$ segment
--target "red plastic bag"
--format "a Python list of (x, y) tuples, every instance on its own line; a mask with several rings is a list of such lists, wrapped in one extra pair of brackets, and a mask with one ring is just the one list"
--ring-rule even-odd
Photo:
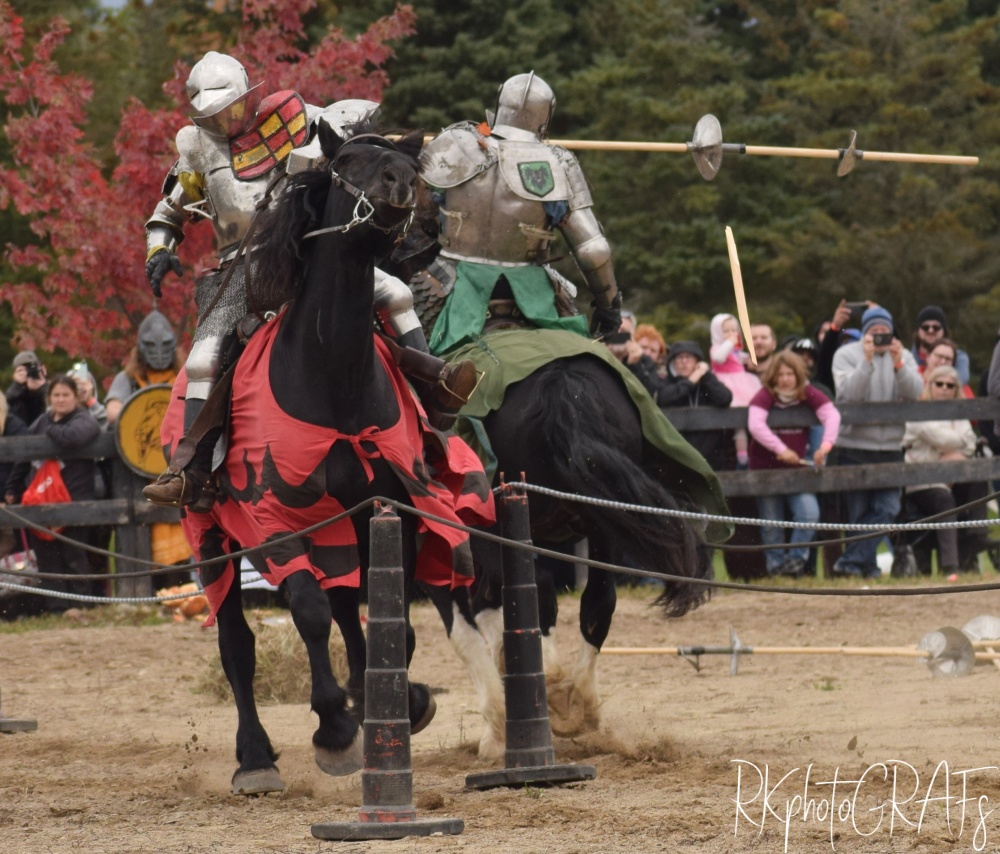
[[(45, 461), (38, 470), (22, 497), (22, 505), (35, 505), (70, 502), (72, 498), (63, 480), (59, 461), (50, 459)], [(50, 541), (54, 539), (49, 533), (36, 529), (34, 533), (39, 539)], [(61, 532), (63, 527), (52, 529), (57, 533)]]

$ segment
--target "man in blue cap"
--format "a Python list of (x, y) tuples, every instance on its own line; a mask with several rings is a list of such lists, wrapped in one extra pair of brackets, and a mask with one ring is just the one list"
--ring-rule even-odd
[[(892, 316), (885, 308), (872, 304), (862, 315), (861, 340), (840, 346), (834, 357), (833, 370), (837, 403), (885, 402), (918, 399), (924, 385), (915, 360), (894, 333)], [(905, 423), (872, 425), (842, 425), (835, 456), (836, 465), (865, 465), (904, 461), (901, 446)], [(848, 524), (888, 525), (895, 521), (900, 511), (900, 492), (898, 488), (845, 491), (844, 498)], [(878, 537), (850, 542), (832, 568), (833, 575), (875, 577), (881, 574), (876, 561)]]

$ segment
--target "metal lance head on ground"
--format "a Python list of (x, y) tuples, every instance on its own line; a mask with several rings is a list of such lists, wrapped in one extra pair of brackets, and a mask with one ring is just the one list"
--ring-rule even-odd
[(944, 627), (938, 630), (925, 634), (918, 643), (917, 649), (928, 653), (927, 665), (934, 677), (955, 677), (970, 675), (976, 663), (976, 653), (971, 641), (961, 630), (953, 627)]
[[(968, 622), (961, 631), (969, 637), (974, 648), (995, 656), (997, 650), (1000, 646), (1000, 618), (989, 615), (982, 615)], [(992, 657), (992, 664), (1000, 670), (1000, 660), (996, 657)]]
[[(741, 658), (750, 655), (823, 655), (914, 658), (924, 660), (933, 676), (964, 676), (970, 674), (978, 661), (992, 661), (1000, 670), (1000, 654), (992, 646), (1000, 647), (1000, 639), (972, 640), (966, 632), (952, 627), (945, 627), (925, 635), (916, 647), (856, 647), (844, 646), (822, 647), (773, 647), (751, 646), (742, 643), (734, 629), (730, 627), (730, 646), (695, 646), (640, 648), (604, 648), (601, 654), (622, 655), (641, 655), (656, 654), (681, 656), (699, 671), (701, 655), (721, 654), (730, 656), (730, 675), (737, 675)], [(997, 621), (989, 624), (977, 623), (978, 631), (1000, 635), (1000, 621), (995, 618), (976, 618), (981, 621), (988, 619)]]
[(962, 632), (973, 641), (993, 641), (1000, 646), (1000, 618), (989, 615), (982, 615), (971, 620), (963, 626)]

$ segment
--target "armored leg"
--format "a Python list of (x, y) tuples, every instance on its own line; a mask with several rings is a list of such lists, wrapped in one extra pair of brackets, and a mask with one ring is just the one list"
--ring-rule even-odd
[(143, 496), (153, 503), (165, 506), (190, 506), (195, 512), (207, 512), (214, 503), (216, 491), (212, 471), (212, 458), (214, 447), (220, 436), (223, 422), (218, 413), (224, 415), (225, 407), (215, 406), (206, 411), (206, 402), (219, 380), (223, 342), (223, 336), (210, 336), (195, 341), (185, 366), (188, 377), (184, 417), (185, 434), (169, 466), (156, 481), (143, 489)]
[(375, 286), (375, 315), (383, 331), (403, 349), (396, 359), (399, 369), (411, 379), (434, 427), (445, 430), (451, 427), (459, 410), (468, 400), (477, 385), (477, 374), (473, 363), (469, 359), (452, 365), (430, 354), (424, 333), (413, 306), (412, 292), (405, 283), (376, 269)]

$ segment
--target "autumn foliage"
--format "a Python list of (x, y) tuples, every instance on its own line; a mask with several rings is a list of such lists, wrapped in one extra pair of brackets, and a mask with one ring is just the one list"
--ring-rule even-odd
[[(29, 221), (35, 240), (24, 245), (4, 247), (4, 260), (14, 272), (0, 288), (0, 300), (10, 302), (16, 321), (16, 343), (19, 347), (62, 350), (74, 357), (86, 357), (105, 371), (117, 368), (133, 344), (137, 325), (154, 301), (144, 275), (145, 248), (143, 225), (160, 197), (163, 178), (176, 157), (174, 134), (187, 122), (190, 109), (183, 89), (191, 64), (178, 59), (174, 78), (163, 87), (177, 106), (172, 110), (150, 110), (137, 100), (127, 104), (114, 145), (118, 163), (110, 177), (102, 172), (96, 150), (85, 141), (86, 105), (95, 94), (89, 80), (62, 74), (51, 56), (68, 33), (65, 22), (56, 18), (34, 45), (27, 45), (21, 20), (6, 0), (0, 0), (0, 98), (8, 109), (3, 131), (12, 157), (0, 166), (0, 210), (10, 206)], [(301, 16), (315, 5), (315, 0), (244, 0), (242, 29), (236, 47), (219, 47), (244, 62), (252, 82), (265, 81), (267, 90), (296, 89), (309, 103), (324, 104), (343, 98), (379, 99), (387, 80), (382, 67), (392, 50), (387, 44), (412, 32), (415, 17), (409, 6), (400, 6), (354, 39), (334, 28), (307, 51)], [(169, 275), (158, 307), (188, 336), (194, 327), (193, 277), (214, 265), (211, 230), (204, 224), (190, 227), (178, 253), (187, 272), (182, 280)]]

